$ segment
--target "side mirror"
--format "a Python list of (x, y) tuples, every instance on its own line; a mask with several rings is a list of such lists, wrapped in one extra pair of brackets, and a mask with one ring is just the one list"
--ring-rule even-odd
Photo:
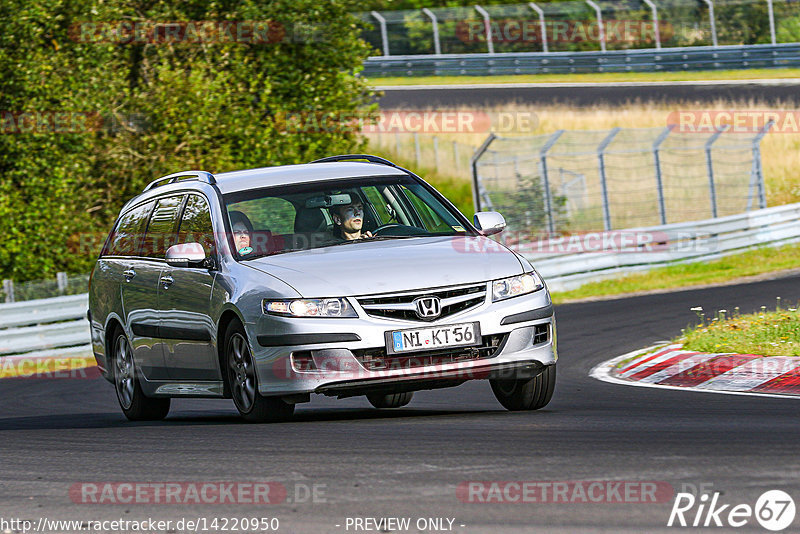
[(500, 213), (493, 211), (488, 211), (484, 212), (479, 212), (474, 215), (474, 226), (485, 236), (493, 235), (499, 233), (505, 229), (506, 225), (504, 218)]
[(205, 252), (201, 244), (194, 242), (174, 245), (168, 248), (166, 252), (166, 260), (169, 265), (175, 267), (203, 267), (206, 259)]

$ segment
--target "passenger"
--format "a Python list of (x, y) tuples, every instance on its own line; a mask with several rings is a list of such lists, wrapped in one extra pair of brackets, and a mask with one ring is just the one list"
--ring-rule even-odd
[(333, 232), (335, 237), (344, 240), (354, 240), (373, 237), (372, 233), (368, 231), (362, 233), (364, 212), (364, 205), (358, 193), (350, 192), (351, 200), (351, 204), (335, 206), (329, 210), (334, 223), (334, 228)]
[(253, 225), (247, 216), (243, 213), (239, 211), (230, 211), (229, 213), (235, 246), (236, 249), (240, 255), (245, 256), (250, 254), (254, 251), (251, 245), (251, 238), (253, 231)]

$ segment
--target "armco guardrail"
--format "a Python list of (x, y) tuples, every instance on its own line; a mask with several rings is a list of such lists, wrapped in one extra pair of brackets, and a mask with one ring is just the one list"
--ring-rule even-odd
[[(684, 263), (711, 260), (760, 246), (776, 246), (800, 241), (800, 203), (770, 208), (714, 219), (624, 230), (583, 234), (539, 241), (535, 243), (519, 243), (515, 248), (532, 262), (545, 279), (552, 290), (570, 290), (588, 282), (597, 281), (678, 262)], [(591, 251), (571, 252), (582, 247)], [(599, 251), (594, 245), (601, 243)]]
[(669, 48), (573, 52), (532, 52), (477, 54), (386, 56), (368, 58), (365, 62), (364, 75), (368, 77), (381, 77), (467, 75), (498, 75), (523, 74), (601, 72), (645, 72), (785, 67), (800, 67), (800, 43), (771, 45), (740, 45)]
[(75, 347), (83, 347), (86, 351), (90, 351), (90, 332), (86, 314), (88, 307), (88, 294), (82, 294), (4, 304), (0, 304), (0, 356)]

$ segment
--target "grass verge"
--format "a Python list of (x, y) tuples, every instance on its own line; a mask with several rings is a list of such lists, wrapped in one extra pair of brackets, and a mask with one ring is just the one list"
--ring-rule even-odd
[(780, 302), (775, 312), (766, 312), (764, 307), (760, 313), (742, 315), (737, 311), (719, 310), (710, 318), (706, 317), (701, 308), (693, 308), (700, 318), (700, 324), (685, 331), (682, 337), (675, 341), (682, 342), (685, 349), (694, 351), (715, 353), (726, 352), (767, 356), (800, 356), (800, 315), (796, 308), (780, 309)]
[(562, 292), (554, 292), (552, 296), (556, 304), (593, 297), (601, 297), (659, 290), (686, 288), (723, 283), (747, 277), (796, 268), (800, 265), (800, 244), (792, 244), (777, 248), (761, 248), (707, 262), (672, 265), (652, 270), (647, 273), (635, 274), (616, 279), (590, 283), (574, 290)]
[(500, 75), (496, 76), (446, 76), (369, 78), (370, 83), (375, 87), (399, 85), (435, 85), (466, 84), (523, 83), (600, 83), (623, 82), (650, 82), (725, 80), (741, 80), (795, 78), (800, 77), (800, 69), (793, 68), (722, 70), (707, 71), (675, 72), (594, 73), (574, 74)]

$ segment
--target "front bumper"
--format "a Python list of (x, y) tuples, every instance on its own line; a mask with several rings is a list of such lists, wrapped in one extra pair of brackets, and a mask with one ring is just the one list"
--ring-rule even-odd
[[(539, 373), (545, 366), (555, 364), (557, 357), (555, 320), (548, 292), (544, 290), (532, 294), (494, 303), (487, 302), (476, 307), (437, 321), (426, 323), (370, 317), (356, 305), (359, 317), (350, 319), (300, 318), (287, 318), (264, 315), (257, 322), (246, 325), (256, 365), (260, 394), (269, 396), (314, 393), (342, 396), (361, 394), (372, 391), (410, 391), (455, 385), (467, 380), (493, 378), (528, 378)], [(396, 359), (386, 354), (388, 366), (378, 369), (365, 362), (364, 353), (376, 354), (386, 347), (385, 332), (390, 331), (479, 321), (482, 338), (496, 344), (475, 351), (476, 357), (451, 362), (448, 353), (461, 353), (465, 349), (441, 350), (429, 353), (415, 353)], [(292, 354), (313, 359), (315, 370), (300, 370), (292, 362)]]

